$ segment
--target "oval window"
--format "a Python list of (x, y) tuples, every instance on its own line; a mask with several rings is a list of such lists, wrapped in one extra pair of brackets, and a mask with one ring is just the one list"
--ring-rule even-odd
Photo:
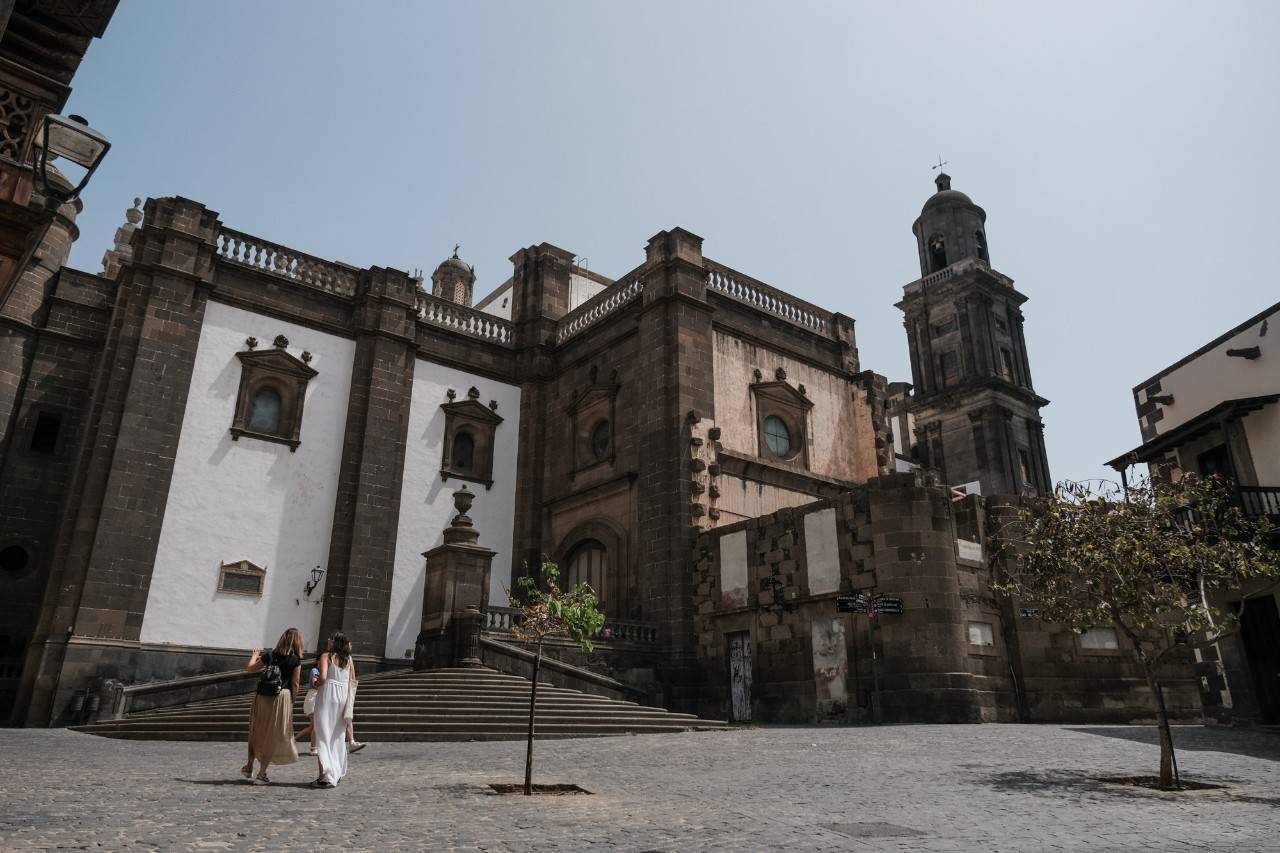
[(764, 433), (767, 446), (774, 455), (781, 458), (787, 458), (791, 453), (791, 438), (789, 430), (782, 419), (774, 415), (769, 415), (764, 422)]
[(597, 459), (602, 459), (606, 457), (610, 448), (610, 435), (609, 422), (606, 420), (597, 424), (592, 431), (591, 436), (591, 448), (592, 452)]
[(23, 547), (16, 545), (11, 545), (0, 550), (0, 570), (11, 573), (20, 572), (26, 568), (30, 560), (30, 555)]
[(248, 430), (269, 434), (279, 433), (281, 402), (281, 397), (274, 389), (266, 388), (256, 392), (252, 400), (250, 417), (248, 425)]

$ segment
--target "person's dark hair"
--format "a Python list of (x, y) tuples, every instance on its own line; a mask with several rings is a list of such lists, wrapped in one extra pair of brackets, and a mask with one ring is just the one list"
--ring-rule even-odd
[(336, 632), (331, 638), (331, 652), (337, 660), (340, 667), (346, 667), (350, 659), (351, 648), (351, 644), (344, 632)]

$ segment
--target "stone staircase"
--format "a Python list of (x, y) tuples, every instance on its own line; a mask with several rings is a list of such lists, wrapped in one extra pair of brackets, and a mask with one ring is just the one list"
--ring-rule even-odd
[[(354, 717), (356, 736), (363, 741), (431, 741), (514, 740), (526, 737), (530, 680), (487, 668), (458, 668), (374, 674), (360, 679)], [(667, 732), (725, 728), (727, 724), (553, 686), (539, 681), (536, 725), (538, 738), (560, 738)], [(123, 739), (237, 741), (247, 738), (251, 694), (132, 714), (121, 719), (71, 727), (77, 731)], [(299, 696), (294, 709), (295, 730), (301, 730), (307, 723)]]

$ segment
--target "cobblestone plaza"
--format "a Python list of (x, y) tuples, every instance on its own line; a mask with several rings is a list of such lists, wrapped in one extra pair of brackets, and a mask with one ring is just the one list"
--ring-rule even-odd
[(1280, 850), (1280, 737), (1264, 732), (1181, 727), (1175, 730), (1183, 778), (1226, 785), (1224, 790), (1175, 794), (1098, 784), (1094, 777), (1153, 773), (1159, 756), (1151, 727), (954, 726), (864, 728), (773, 728), (542, 742), (537, 745), (536, 782), (579, 783), (594, 795), (525, 797), (488, 794), (488, 783), (517, 781), (522, 771), (523, 744), (516, 742), (448, 743), (377, 743), (353, 758), (351, 776), (335, 791), (310, 791), (311, 762), (271, 769), (272, 787), (252, 787), (236, 776), (244, 748), (231, 743), (117, 742), (61, 730), (0, 731), (0, 759), (8, 771), (0, 823), (0, 849), (204, 849), (300, 849), (512, 851), (622, 850), (627, 851), (767, 850), (936, 851), (1249, 851)]

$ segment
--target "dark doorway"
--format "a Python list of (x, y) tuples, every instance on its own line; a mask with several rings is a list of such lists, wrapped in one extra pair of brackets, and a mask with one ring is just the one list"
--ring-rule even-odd
[(1268, 724), (1280, 723), (1280, 615), (1274, 594), (1245, 600), (1241, 620), (1241, 638), (1252, 678), (1259, 711), (1259, 721)]
[(752, 718), (752, 644), (750, 631), (728, 633), (729, 674), (731, 698), (731, 719), (735, 722), (749, 722)]
[(1200, 475), (1206, 477), (1216, 475), (1228, 480), (1233, 479), (1233, 472), (1228, 447), (1224, 444), (1220, 444), (1202, 453), (1197, 456), (1197, 465)]

